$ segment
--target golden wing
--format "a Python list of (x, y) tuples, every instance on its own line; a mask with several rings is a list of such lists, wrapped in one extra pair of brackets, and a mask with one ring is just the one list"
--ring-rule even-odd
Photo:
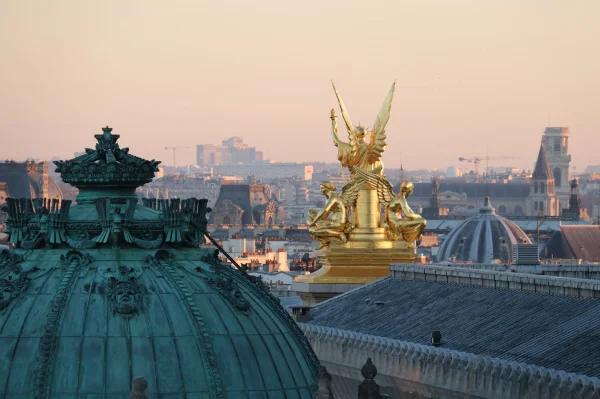
[(359, 192), (362, 187), (365, 183), (363, 179), (354, 179), (342, 187), (342, 191), (340, 197), (347, 208), (352, 207), (355, 203)]
[(342, 114), (347, 130), (349, 133), (353, 131), (353, 126), (349, 117), (349, 115), (345, 106), (333, 82), (332, 81), (332, 85), (339, 104)]
[(395, 89), (395, 81), (387, 96), (377, 117), (373, 128), (371, 132), (368, 153), (368, 159), (369, 163), (379, 161), (385, 149), (387, 148), (385, 131), (385, 127), (390, 117), (391, 111), (391, 107)]
[(342, 115), (348, 134), (349, 139), (349, 143), (352, 153), (355, 154), (357, 149), (357, 139), (355, 130), (353, 125), (351, 121), (347, 110), (344, 103), (335, 86), (332, 81), (332, 85), (339, 104)]
[(362, 180), (363, 179), (376, 189), (379, 201), (379, 202), (385, 206), (387, 206), (396, 196), (393, 191), (393, 188), (390, 182), (382, 176), (372, 173), (367, 172), (363, 170), (358, 167), (355, 167), (354, 170)]

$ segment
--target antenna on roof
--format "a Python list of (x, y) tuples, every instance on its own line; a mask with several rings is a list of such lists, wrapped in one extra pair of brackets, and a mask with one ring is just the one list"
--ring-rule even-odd
[(404, 180), (403, 162), (403, 154), (401, 149), (401, 164), (400, 171), (401, 175), (400, 178), (400, 182), (401, 184)]
[(486, 148), (486, 164), (485, 183), (485, 197), (489, 197), (489, 145), (487, 145)]

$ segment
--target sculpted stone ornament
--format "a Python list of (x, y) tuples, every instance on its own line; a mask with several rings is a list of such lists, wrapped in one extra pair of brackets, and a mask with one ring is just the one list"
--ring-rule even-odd
[(4, 309), (9, 306), (11, 302), (15, 300), (29, 285), (30, 281), (30, 274), (38, 270), (37, 268), (32, 269), (24, 272), (20, 264), (23, 260), (23, 257), (4, 249), (0, 254), (0, 310)]
[[(318, 211), (314, 210), (309, 211), (309, 218), (308, 222), (311, 235), (320, 242), (319, 250), (330, 245), (333, 240), (338, 240), (344, 243), (348, 242), (346, 234), (351, 230), (351, 226), (348, 222), (347, 217), (347, 209), (342, 198), (334, 193), (336, 188), (332, 183), (325, 181), (320, 184), (321, 193), (327, 198), (327, 201), (322, 209)], [(327, 219), (331, 215), (331, 219)]]
[[(217, 271), (216, 276), (208, 279), (209, 284), (212, 286), (232, 304), (237, 309), (246, 314), (250, 308), (250, 304), (242, 295), (237, 284), (232, 277), (223, 275)], [(228, 267), (226, 266), (216, 266), (218, 271), (221, 267)]]
[(0, 270), (11, 268), (23, 261), (23, 257), (20, 255), (4, 248), (0, 253)]
[(94, 149), (85, 149), (86, 153), (71, 160), (54, 162), (57, 167), (56, 172), (60, 173), (63, 181), (78, 187), (92, 184), (119, 185), (137, 183), (142, 185), (150, 182), (158, 170), (159, 161), (152, 160), (148, 161), (129, 154), (129, 148), (120, 148), (117, 142), (120, 136), (112, 133), (112, 128), (106, 127), (102, 129), (103, 133), (95, 136), (97, 143)]
[(66, 237), (66, 242), (71, 248), (78, 249), (90, 249), (94, 248), (97, 244), (96, 238), (90, 238), (89, 232), (83, 229), (78, 235), (77, 233), (77, 238), (73, 238), (69, 236)]
[(138, 269), (130, 268), (121, 265), (116, 272), (109, 268), (100, 271), (100, 274), (108, 278), (108, 296), (113, 305), (113, 314), (118, 314), (123, 318), (128, 319), (139, 313), (141, 306), (141, 300), (143, 292), (142, 286), (137, 282), (137, 278), (141, 275), (142, 271)]
[(134, 281), (119, 281), (115, 279), (111, 281), (109, 289), (109, 298), (114, 301), (113, 314), (118, 313), (120, 314), (122, 318), (130, 318), (139, 312), (140, 307), (141, 291), (139, 285)]
[(25, 290), (28, 286), (30, 282), (29, 278), (27, 277), (25, 273), (19, 273), (11, 272), (3, 278), (0, 278), (0, 310), (5, 308)]

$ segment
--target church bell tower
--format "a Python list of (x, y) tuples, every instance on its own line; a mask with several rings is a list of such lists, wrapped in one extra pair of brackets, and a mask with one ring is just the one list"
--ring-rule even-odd
[(547, 216), (554, 217), (559, 216), (559, 202), (556, 196), (555, 189), (555, 180), (552, 171), (549, 166), (546, 156), (545, 146), (542, 141), (538, 155), (534, 171), (531, 178), (530, 185), (530, 193), (527, 198), (526, 203), (526, 214), (529, 216)]
[(544, 145), (548, 165), (554, 177), (556, 190), (556, 196), (559, 201), (559, 209), (568, 208), (569, 204), (570, 191), (569, 170), (571, 159), (568, 149), (569, 131), (569, 127), (546, 127), (542, 140)]

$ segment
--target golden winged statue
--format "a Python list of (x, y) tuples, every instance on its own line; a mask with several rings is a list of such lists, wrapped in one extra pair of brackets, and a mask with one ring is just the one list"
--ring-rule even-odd
[(414, 241), (419, 241), (426, 226), (426, 220), (412, 210), (408, 204), (407, 199), (413, 193), (414, 189), (413, 183), (409, 181), (405, 181), (401, 184), (399, 194), (394, 194), (392, 184), (384, 177), (366, 171), (358, 167), (354, 168), (356, 175), (363, 179), (377, 191), (378, 200), (385, 208), (386, 229), (388, 233), (388, 238), (395, 240), (404, 239), (409, 247), (415, 248)]
[[(366, 127), (353, 125), (346, 108), (335, 86), (332, 81), (333, 88), (336, 95), (347, 130), (349, 139), (348, 143), (344, 142), (339, 138), (335, 110), (331, 109), (332, 131), (332, 136), (335, 146), (338, 147), (338, 159), (341, 163), (343, 167), (347, 167), (354, 178), (354, 168), (358, 167), (367, 172), (376, 173), (383, 176), (383, 164), (380, 158), (387, 147), (386, 141), (385, 127), (390, 117), (391, 108), (395, 87), (395, 81), (392, 86), (384, 102), (371, 131)], [(368, 144), (365, 139), (368, 133), (370, 137)], [(374, 171), (378, 168), (378, 172)]]

